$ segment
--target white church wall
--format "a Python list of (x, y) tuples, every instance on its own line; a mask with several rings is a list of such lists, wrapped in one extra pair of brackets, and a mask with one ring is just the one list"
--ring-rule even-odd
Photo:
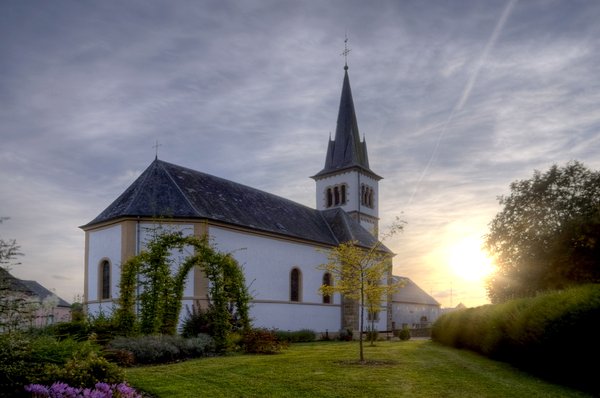
[(87, 281), (87, 292), (88, 312), (95, 315), (101, 311), (108, 315), (112, 310), (113, 305), (112, 301), (100, 301), (99, 289), (100, 285), (99, 276), (99, 268), (101, 263), (106, 260), (110, 261), (111, 269), (111, 296), (114, 298), (118, 297), (118, 286), (120, 282), (121, 256), (121, 225), (118, 224), (113, 226), (88, 232), (89, 246), (87, 269), (88, 280)]
[[(244, 270), (246, 281), (253, 299), (251, 314), (255, 326), (288, 330), (295, 330), (306, 328), (319, 332), (339, 330), (341, 320), (339, 295), (334, 295), (332, 304), (322, 304), (322, 296), (319, 292), (324, 272), (316, 268), (327, 261), (326, 254), (317, 250), (315, 246), (211, 226), (208, 232), (218, 250), (232, 253)], [(290, 274), (293, 268), (299, 268), (302, 277), (300, 302), (290, 302)]]
[(346, 204), (338, 207), (344, 208), (343, 209), (348, 212), (353, 211), (358, 211), (358, 204), (357, 199), (359, 198), (355, 186), (358, 180), (356, 175), (352, 176), (353, 172), (348, 171), (344, 173), (332, 175), (327, 177), (318, 179), (316, 182), (317, 187), (316, 190), (316, 208), (319, 210), (327, 209), (327, 199), (326, 192), (327, 188), (336, 186), (337, 185), (346, 184), (348, 189), (346, 197)]
[[(144, 250), (147, 244), (153, 237), (157, 233), (181, 232), (185, 236), (191, 236), (194, 232), (194, 224), (174, 223), (155, 223), (149, 222), (147, 223), (140, 223), (140, 228), (139, 232), (140, 238), (139, 244), (140, 250)], [(170, 258), (172, 262), (171, 272), (175, 272), (178, 266), (189, 256), (193, 254), (193, 249), (189, 246), (184, 248), (183, 252), (179, 252), (179, 250), (171, 250)], [(184, 287), (183, 297), (189, 297), (193, 296), (194, 292), (193, 282), (191, 277), (192, 273), (190, 273)]]
[[(348, 212), (359, 211), (370, 216), (377, 217), (379, 211), (378, 206), (378, 181), (364, 174), (352, 169), (352, 171), (345, 172), (318, 179), (316, 183), (317, 187), (316, 192), (316, 203), (319, 210), (327, 209), (326, 204), (327, 203), (326, 192), (327, 188), (342, 184), (346, 184), (348, 189), (347, 194), (347, 200), (345, 205), (339, 206)], [(360, 203), (360, 192), (362, 183), (373, 189), (374, 197), (373, 207), (366, 207)]]

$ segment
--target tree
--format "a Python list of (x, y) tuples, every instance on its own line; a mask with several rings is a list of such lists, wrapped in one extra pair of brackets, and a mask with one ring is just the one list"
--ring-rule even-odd
[[(0, 267), (7, 269), (12, 265), (16, 265), (14, 262), (18, 256), (23, 255), (20, 251), (20, 246), (17, 245), (16, 240), (12, 239), (6, 241), (0, 237)], [(9, 219), (6, 217), (0, 217), (0, 224)]]
[[(0, 332), (15, 330), (30, 322), (33, 318), (34, 309), (31, 299), (22, 291), (15, 290), (15, 278), (8, 272), (11, 266), (16, 264), (16, 258), (22, 255), (20, 248), (15, 239), (5, 240), (0, 237)], [(0, 217), (0, 225), (9, 218), (4, 217)]]
[(392, 261), (393, 253), (383, 246), (382, 240), (398, 232), (402, 231), (404, 222), (397, 219), (386, 236), (369, 247), (360, 246), (357, 241), (344, 242), (333, 248), (328, 253), (328, 262), (319, 266), (319, 269), (323, 270), (332, 276), (332, 283), (321, 286), (320, 290), (322, 294), (331, 296), (335, 293), (340, 293), (345, 300), (354, 300), (358, 303), (359, 313), (359, 362), (364, 363), (363, 337), (364, 329), (364, 314), (366, 310), (372, 317), (380, 311), (383, 298), (389, 299), (391, 294), (398, 289), (401, 285), (392, 281)]
[(510, 185), (511, 195), (498, 197), (503, 208), (490, 223), (490, 229), (485, 239), (485, 247), (495, 260), (498, 269), (487, 281), (488, 296), (495, 303), (518, 297), (532, 296), (541, 291), (552, 289), (559, 289), (575, 284), (600, 281), (600, 173), (586, 168), (581, 162), (573, 161), (563, 167), (553, 166), (544, 173), (536, 170), (531, 179), (515, 181)]

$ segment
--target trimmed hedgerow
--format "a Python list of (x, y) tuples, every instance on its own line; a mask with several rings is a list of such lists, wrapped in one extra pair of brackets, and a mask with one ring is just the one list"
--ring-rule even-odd
[(206, 335), (199, 335), (193, 338), (185, 338), (180, 336), (162, 335), (147, 335), (149, 336), (131, 337), (119, 337), (113, 340), (108, 344), (107, 349), (109, 353), (109, 358), (116, 359), (118, 363), (122, 358), (126, 358), (126, 363), (121, 363), (124, 365), (131, 365), (131, 358), (124, 353), (129, 351), (133, 356), (133, 363), (138, 364), (153, 364), (174, 362), (186, 359), (211, 355), (214, 351), (214, 344), (212, 338)]
[(533, 298), (513, 300), (499, 305), (489, 305), (457, 311), (443, 315), (433, 325), (432, 340), (451, 346), (473, 350), (495, 359), (506, 361), (541, 375), (596, 391), (600, 391), (600, 384), (587, 362), (597, 359), (600, 354), (600, 345), (598, 341), (600, 326), (597, 321), (600, 317), (600, 284), (591, 284), (556, 292), (545, 293)]

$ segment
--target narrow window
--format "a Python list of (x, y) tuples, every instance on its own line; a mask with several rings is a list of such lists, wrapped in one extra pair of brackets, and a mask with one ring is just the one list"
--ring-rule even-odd
[(291, 270), (290, 279), (290, 301), (297, 302), (301, 301), (301, 274), (299, 268), (295, 268)]
[(326, 195), (327, 203), (327, 207), (331, 207), (333, 203), (332, 189), (331, 188), (327, 188)]
[(333, 192), (334, 190), (334, 203), (335, 205), (339, 205), (340, 203), (340, 196), (339, 187), (337, 186), (335, 186)]
[(372, 208), (374, 207), (374, 203), (373, 205), (374, 199), (374, 193), (372, 188), (370, 188), (369, 191), (368, 202), (368, 206)]
[(362, 185), (361, 186), (361, 205), (366, 205), (365, 200), (365, 198), (366, 188), (364, 184)]
[(106, 260), (101, 263), (100, 275), (101, 287), (101, 296), (100, 294), (101, 299), (110, 299), (110, 263)]
[(341, 204), (346, 204), (346, 185), (341, 185)]
[(368, 313), (368, 321), (372, 322), (376, 322), (379, 321), (379, 311), (373, 310), (369, 310)]
[[(329, 273), (325, 273), (323, 276), (322, 286), (332, 286), (331, 279), (331, 274)], [(326, 304), (331, 304), (332, 300), (331, 299), (331, 295), (327, 294), (323, 294), (323, 303)]]

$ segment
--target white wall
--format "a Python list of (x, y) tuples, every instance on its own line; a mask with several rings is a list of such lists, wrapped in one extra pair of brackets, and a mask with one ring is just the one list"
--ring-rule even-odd
[(111, 293), (113, 297), (118, 297), (118, 286), (120, 281), (121, 249), (121, 225), (115, 225), (110, 227), (102, 229), (90, 231), (88, 232), (89, 236), (88, 267), (87, 274), (88, 274), (87, 287), (87, 301), (94, 301), (99, 300), (99, 266), (104, 260), (108, 260), (111, 265)]
[[(326, 204), (326, 188), (344, 183), (348, 185), (347, 200), (345, 205), (339, 206), (347, 212), (360, 211), (360, 212), (374, 217), (378, 217), (379, 211), (379, 196), (378, 181), (356, 170), (352, 170), (344, 173), (332, 175), (318, 180), (316, 180), (316, 204), (318, 210), (322, 210), (327, 209)], [(374, 207), (370, 208), (360, 204), (360, 190), (362, 184), (368, 185), (373, 189), (374, 195)], [(373, 229), (371, 227), (366, 229)]]
[[(288, 330), (311, 329), (317, 332), (339, 331), (341, 320), (339, 295), (334, 295), (332, 304), (322, 304), (322, 296), (319, 292), (324, 272), (316, 268), (327, 261), (327, 254), (317, 250), (315, 246), (244, 233), (211, 226), (209, 233), (217, 250), (224, 252), (231, 252), (244, 270), (249, 292), (254, 298), (250, 314), (255, 326)], [(300, 269), (302, 276), (301, 302), (290, 302), (290, 272), (294, 267)]]
[[(250, 294), (254, 299), (251, 305), (250, 313), (254, 326), (287, 330), (311, 329), (317, 332), (338, 332), (341, 324), (340, 298), (337, 294), (333, 296), (332, 304), (323, 304), (319, 291), (324, 272), (316, 268), (327, 261), (327, 254), (311, 245), (286, 241), (213, 226), (209, 227), (211, 242), (218, 251), (232, 253), (243, 269)], [(117, 225), (104, 229), (89, 232), (88, 283), (88, 313), (95, 315), (100, 311), (109, 315), (113, 308), (113, 303), (109, 301), (98, 302), (98, 266), (105, 258), (111, 262), (111, 291), (113, 299), (118, 298), (118, 285), (120, 280), (121, 226)], [(301, 302), (290, 302), (290, 273), (293, 268), (297, 268), (302, 272)], [(140, 249), (144, 248), (145, 244), (152, 236), (155, 225), (151, 223), (141, 223), (139, 229)], [(186, 235), (193, 235), (193, 224), (172, 224), (164, 229), (171, 231), (181, 231)], [(181, 253), (173, 251), (174, 267), (181, 263), (182, 259), (193, 252), (191, 248), (187, 248)], [(184, 297), (192, 297), (194, 293), (193, 279), (189, 277), (184, 290)], [(192, 300), (184, 300), (180, 319), (184, 319), (186, 313), (185, 306), (192, 307)]]

